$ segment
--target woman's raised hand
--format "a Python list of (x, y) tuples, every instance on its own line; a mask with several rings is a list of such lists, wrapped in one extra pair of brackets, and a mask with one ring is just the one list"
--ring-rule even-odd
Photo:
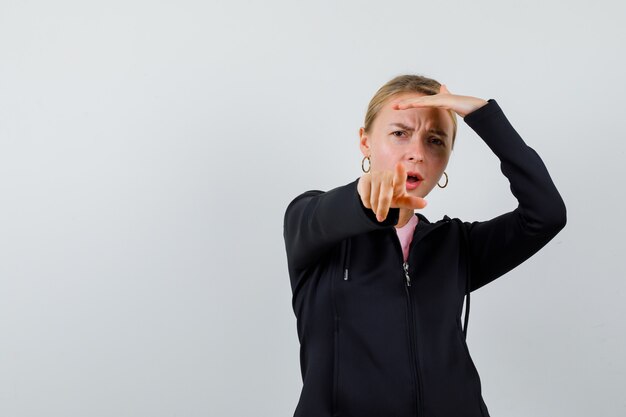
[(402, 162), (398, 162), (395, 167), (395, 171), (371, 171), (361, 176), (358, 183), (357, 190), (365, 207), (371, 209), (376, 215), (377, 220), (381, 222), (385, 220), (391, 207), (395, 208), (418, 209), (424, 208), (427, 203), (425, 199), (408, 194), (406, 190), (407, 171)]
[(476, 97), (451, 94), (444, 84), (442, 84), (439, 93), (434, 95), (427, 95), (409, 99), (399, 100), (392, 104), (392, 108), (398, 110), (403, 110), (413, 108), (435, 107), (452, 110), (462, 117), (487, 104), (487, 101)]

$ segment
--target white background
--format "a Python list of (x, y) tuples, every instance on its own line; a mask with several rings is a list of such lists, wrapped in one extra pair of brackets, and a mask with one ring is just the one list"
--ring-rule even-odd
[[(0, 1), (0, 416), (73, 416), (292, 416), (301, 388), (298, 345), (282, 232), (284, 209), (295, 196), (309, 189), (329, 190), (361, 176), (358, 134), (370, 97), (388, 79), (403, 73), (423, 74), (446, 84), (452, 93), (496, 99), (517, 131), (541, 156), (568, 208), (568, 224), (559, 235), (529, 261), (472, 294), (468, 344), (482, 380), (483, 396), (493, 417), (625, 416), (626, 351), (624, 248), (624, 58), (626, 2), (618, 1), (435, 2), (403, 1), (221, 1)], [(446, 214), (466, 220), (485, 220), (517, 207), (496, 157), (460, 117), (457, 143), (447, 170), (451, 181), (445, 191), (435, 187), (423, 212), (433, 222)]]

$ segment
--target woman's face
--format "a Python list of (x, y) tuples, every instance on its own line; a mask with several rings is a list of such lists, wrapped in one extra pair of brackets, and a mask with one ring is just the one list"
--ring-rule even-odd
[(416, 185), (407, 181), (407, 193), (421, 197), (424, 197), (432, 190), (443, 175), (451, 153), (453, 126), (450, 115), (447, 110), (433, 107), (408, 109), (404, 110), (394, 110), (391, 106), (394, 102), (404, 99), (425, 96), (420, 93), (403, 93), (394, 96), (387, 100), (374, 120), (370, 134), (365, 133), (363, 128), (360, 128), (360, 147), (364, 156), (370, 155), (371, 170), (388, 170), (393, 172), (398, 161), (402, 161), (408, 173), (415, 173), (421, 178)]

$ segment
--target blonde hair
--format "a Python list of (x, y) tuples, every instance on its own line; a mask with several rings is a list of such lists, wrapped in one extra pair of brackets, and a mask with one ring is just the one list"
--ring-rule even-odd
[[(387, 100), (402, 93), (419, 93), (429, 95), (434, 95), (439, 93), (441, 84), (436, 80), (420, 75), (401, 75), (392, 79), (383, 85), (375, 94), (370, 101), (365, 117), (364, 128), (366, 134), (370, 132), (375, 119), (377, 115)], [(452, 143), (452, 149), (453, 149), (457, 131), (457, 122), (456, 113), (451, 110), (447, 110), (451, 117), (453, 126)]]

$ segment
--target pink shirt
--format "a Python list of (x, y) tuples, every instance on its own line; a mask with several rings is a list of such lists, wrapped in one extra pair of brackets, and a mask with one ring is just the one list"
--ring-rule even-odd
[(405, 263), (408, 258), (409, 246), (411, 242), (413, 237), (414, 231), (418, 222), (418, 217), (414, 214), (408, 222), (403, 226), (399, 228), (395, 228), (402, 247), (404, 258)]

